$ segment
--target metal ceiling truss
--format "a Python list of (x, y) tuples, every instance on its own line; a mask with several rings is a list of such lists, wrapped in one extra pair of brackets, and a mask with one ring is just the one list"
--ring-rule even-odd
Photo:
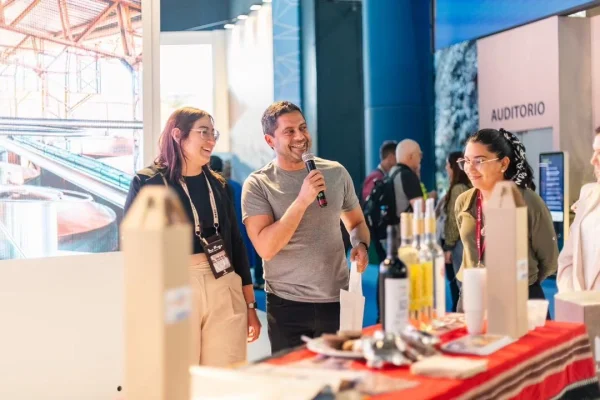
[[(135, 1), (127, 0), (33, 0), (11, 21), (6, 18), (8, 9), (28, 0), (0, 0), (0, 30), (12, 32), (25, 36), (18, 42), (0, 53), (0, 63), (5, 63), (20, 50), (26, 51), (31, 49), (23, 47), (30, 38), (34, 38), (65, 46), (56, 56), (59, 57), (67, 48), (71, 48), (97, 54), (101, 56), (120, 59), (135, 68), (141, 60), (141, 51), (136, 52), (135, 37), (141, 36), (136, 31), (141, 25), (141, 4)], [(31, 23), (25, 24), (30, 18), (33, 12), (41, 5), (48, 7), (56, 7), (51, 3), (55, 3), (58, 10), (61, 29), (56, 31), (40, 31), (31, 27)], [(99, 38), (120, 35), (122, 51), (118, 49), (110, 50), (101, 47), (96, 43)], [(80, 15), (84, 10), (88, 13), (89, 19), (76, 25), (72, 25), (70, 15), (70, 8), (76, 9)], [(97, 8), (102, 7), (100, 12), (96, 14), (90, 14), (94, 10), (85, 8), (92, 5)]]
[[(141, 50), (141, 0), (0, 0), (0, 48), (0, 66), (5, 66), (0, 72), (1, 76), (17, 79), (17, 68), (21, 67), (34, 72), (40, 79), (43, 115), (67, 118), (78, 107), (100, 91), (100, 72), (98, 62), (100, 58), (120, 59), (131, 67), (131, 71), (136, 77), (142, 59)], [(50, 93), (47, 80), (56, 74), (64, 76), (64, 95)], [(73, 68), (77, 81), (73, 87), (69, 82), (70, 72)], [(134, 103), (138, 102), (139, 93), (134, 89)], [(14, 99), (18, 104), (30, 94), (26, 92), (22, 99)], [(74, 66), (70, 63), (71, 56), (77, 57)], [(59, 60), (63, 60), (58, 70), (54, 64)], [(13, 66), (13, 73), (4, 74)], [(33, 59), (25, 53), (34, 54)], [(76, 92), (71, 92), (71, 86)], [(18, 107), (15, 103), (15, 113)], [(3, 31), (8, 33), (2, 36)]]

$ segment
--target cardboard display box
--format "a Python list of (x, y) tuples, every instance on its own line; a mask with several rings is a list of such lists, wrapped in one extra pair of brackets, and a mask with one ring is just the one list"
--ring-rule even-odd
[(169, 188), (162, 186), (148, 186), (142, 188), (121, 226), (125, 273), (125, 380), (124, 387), (126, 400), (188, 400), (190, 396), (190, 378), (189, 369), (193, 360), (192, 343), (196, 330), (191, 329), (190, 321), (192, 302), (189, 272), (189, 259), (192, 248), (192, 228), (175, 193)]
[(517, 340), (528, 332), (527, 302), (528, 298), (528, 229), (527, 208), (523, 198), (514, 182), (506, 181), (496, 184), (492, 197), (484, 207), (485, 229), (485, 240), (486, 244), (484, 264), (487, 270), (487, 281), (488, 333), (509, 336)]

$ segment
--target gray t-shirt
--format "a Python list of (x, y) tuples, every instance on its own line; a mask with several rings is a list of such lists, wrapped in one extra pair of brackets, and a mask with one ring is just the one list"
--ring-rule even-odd
[[(339, 290), (347, 288), (349, 273), (340, 225), (340, 214), (355, 209), (359, 204), (350, 175), (344, 167), (337, 162), (316, 158), (315, 163), (318, 169), (323, 173), (327, 188), (325, 192), (328, 204), (326, 208), (320, 208), (315, 200), (307, 209), (296, 231), (288, 243), (269, 261), (264, 260), (264, 271), (267, 291), (285, 299), (302, 302), (322, 303), (339, 301)], [(247, 217), (262, 215), (271, 215), (275, 222), (279, 220), (297, 197), (307, 174), (307, 170), (285, 171), (278, 167), (273, 161), (250, 175), (244, 183), (242, 194), (242, 216), (244, 223)]]

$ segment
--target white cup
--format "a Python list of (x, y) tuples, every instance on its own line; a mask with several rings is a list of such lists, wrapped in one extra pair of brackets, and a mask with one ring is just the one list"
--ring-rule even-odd
[(549, 300), (537, 299), (533, 299), (527, 301), (528, 313), (528, 324), (530, 331), (536, 327), (542, 327), (545, 325), (549, 304)]
[(462, 288), (463, 300), (463, 307), (465, 314), (465, 321), (468, 333), (473, 335), (482, 333), (484, 324), (486, 309), (486, 272), (485, 268), (468, 268), (463, 270), (463, 284)]
[(484, 321), (484, 314), (485, 314), (483, 310), (473, 310), (469, 311), (465, 310), (465, 321), (467, 332), (471, 335), (477, 335), (483, 333)]

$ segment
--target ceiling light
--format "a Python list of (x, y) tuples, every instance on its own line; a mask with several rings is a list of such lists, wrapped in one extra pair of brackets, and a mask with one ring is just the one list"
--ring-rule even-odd
[(240, 15), (236, 18), (239, 20), (244, 20), (248, 18), (248, 15)]
[(234, 27), (234, 25), (232, 24), (225, 24), (224, 27), (226, 29), (233, 29)]
[(263, 0), (263, 3), (270, 3), (273, 1), (271, 0)]
[(262, 8), (262, 5), (255, 4), (250, 7), (250, 10), (254, 11), (258, 11), (259, 10)]

